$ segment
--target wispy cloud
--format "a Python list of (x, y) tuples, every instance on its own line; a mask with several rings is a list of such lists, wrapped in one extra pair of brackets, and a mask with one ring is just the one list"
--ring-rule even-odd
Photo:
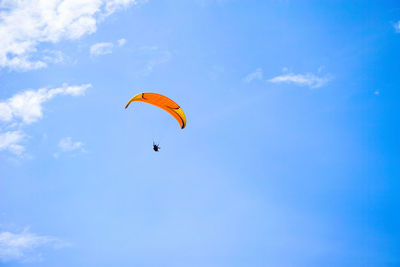
[(262, 80), (263, 78), (263, 73), (261, 68), (259, 68), (257, 69), (253, 72), (249, 74), (246, 77), (245, 76), (243, 80), (245, 83), (249, 83), (253, 81), (254, 80)]
[(24, 147), (20, 144), (24, 139), (25, 136), (21, 131), (18, 130), (14, 131), (9, 131), (4, 133), (0, 133), (0, 151), (3, 150), (8, 150), (13, 153), (17, 155), (21, 155), (24, 151)]
[(43, 56), (43, 61), (47, 63), (60, 63), (64, 61), (64, 56), (62, 52), (61, 51), (53, 50), (44, 50), (42, 54)]
[(112, 50), (114, 46), (112, 43), (108, 42), (103, 42), (105, 43), (99, 43), (95, 44), (90, 47), (90, 53), (92, 56), (96, 56), (108, 54), (112, 53)]
[(97, 29), (97, 24), (109, 15), (121, 8), (126, 8), (131, 5), (147, 1), (131, 0), (88, 0), (82, 1), (60, 0), (49, 0), (45, 1), (37, 0), (21, 0), (19, 1), (1, 1), (0, 6), (0, 68), (7, 67), (14, 70), (28, 70), (46, 67), (48, 62), (39, 47), (39, 43), (57, 43), (63, 40), (72, 40), (77, 39), (85, 35), (94, 33)]
[(15, 261), (23, 261), (21, 262), (40, 260), (41, 258), (41, 253), (38, 252), (41, 248), (48, 247), (55, 249), (61, 248), (69, 245), (56, 238), (48, 236), (42, 236), (29, 232), (29, 229), (25, 229), (23, 232), (19, 233), (4, 232), (0, 232), (0, 259), (2, 262)]
[(60, 152), (62, 153), (77, 152), (86, 152), (86, 151), (83, 146), (84, 146), (83, 142), (77, 141), (73, 141), (71, 137), (65, 137), (60, 140), (58, 144), (59, 150), (61, 151), (54, 154), (53, 156), (56, 158), (57, 158), (60, 156)]
[[(90, 55), (93, 56), (98, 56), (112, 53), (115, 46), (114, 45), (112, 42), (103, 42), (101, 43), (97, 43), (91, 46), (90, 49)], [(125, 45), (127, 41), (123, 38), (120, 38), (122, 39), (117, 40), (117, 45), (120, 47)]]
[(229, 2), (231, 0), (196, 0), (195, 2), (201, 6), (204, 7), (214, 4), (223, 5)]
[(125, 40), (127, 39), (122, 38), (117, 41), (119, 46), (121, 46), (125, 45), (127, 41)]
[[(327, 84), (332, 79), (332, 75), (328, 74), (324, 75), (320, 75), (324, 68), (322, 65), (318, 70), (317, 74), (310, 73), (302, 74), (297, 74), (291, 73), (287, 67), (282, 68), (283, 74), (266, 80), (267, 81), (273, 83), (283, 83), (294, 84), (300, 86), (307, 86), (310, 88), (318, 88), (323, 86)], [(257, 68), (254, 72), (250, 73), (243, 78), (243, 82), (250, 83), (256, 80), (264, 81), (264, 77), (262, 68)]]
[(400, 21), (399, 21), (395, 23), (394, 26), (395, 29), (397, 33), (400, 33)]
[(86, 84), (75, 86), (69, 86), (65, 83), (62, 87), (50, 89), (44, 88), (36, 90), (29, 90), (19, 93), (4, 101), (0, 101), (0, 121), (3, 125), (3, 128), (0, 128), (0, 150), (7, 150), (19, 156), (24, 150), (24, 148), (21, 144), (27, 135), (23, 133), (22, 128), (37, 121), (43, 117), (43, 104), (56, 96), (61, 95), (79, 96), (84, 95), (87, 88), (91, 87), (91, 84)]
[(144, 69), (138, 72), (137, 74), (145, 76), (150, 74), (154, 69), (157, 66), (165, 63), (171, 60), (172, 56), (171, 52), (167, 50), (161, 49), (157, 46), (144, 46), (139, 49), (139, 53), (143, 56), (148, 58), (146, 63)]
[(319, 88), (325, 85), (332, 79), (331, 75), (320, 76), (310, 73), (302, 74), (298, 74), (288, 73), (269, 79), (268, 81), (272, 83), (283, 83), (294, 84), (300, 86), (307, 86), (310, 88)]
[(76, 150), (84, 148), (83, 147), (83, 143), (81, 142), (73, 142), (71, 137), (66, 137), (62, 139), (61, 139), (59, 143), (59, 148), (64, 152), (68, 152)]

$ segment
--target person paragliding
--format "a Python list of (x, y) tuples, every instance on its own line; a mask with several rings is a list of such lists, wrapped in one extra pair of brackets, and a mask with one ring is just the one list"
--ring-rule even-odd
[[(140, 93), (129, 100), (125, 107), (126, 110), (132, 102), (143, 102), (151, 104), (160, 108), (164, 110), (174, 117), (179, 123), (181, 129), (184, 129), (186, 125), (186, 117), (181, 107), (175, 102), (167, 97), (160, 94), (154, 93)], [(153, 150), (158, 153), (160, 148), (159, 144), (155, 144), (153, 141)]]
[(162, 148), (158, 145), (160, 144), (155, 144), (153, 140), (153, 149), (155, 152), (159, 152), (159, 148), (160, 149)]

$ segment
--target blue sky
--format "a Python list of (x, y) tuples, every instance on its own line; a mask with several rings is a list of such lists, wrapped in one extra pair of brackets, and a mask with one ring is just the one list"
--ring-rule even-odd
[[(400, 265), (399, 166), (399, 111), (400, 7), (397, 1), (194, 0), (190, 1), (148, 0), (25, 1), (0, 1), (0, 122), (0, 266), (396, 266)], [(188, 123), (184, 131), (166, 111), (138, 102), (125, 111), (124, 106), (130, 98), (140, 92), (158, 92), (176, 100), (186, 113)], [(160, 154), (152, 150), (152, 141), (160, 142)]]

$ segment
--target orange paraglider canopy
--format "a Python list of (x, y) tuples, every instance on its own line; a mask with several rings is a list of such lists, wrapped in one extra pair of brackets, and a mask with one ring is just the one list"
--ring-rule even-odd
[(131, 99), (129, 101), (125, 107), (125, 110), (129, 106), (131, 102), (139, 101), (142, 102), (148, 103), (158, 107), (166, 111), (170, 114), (179, 122), (181, 129), (184, 129), (186, 125), (186, 118), (184, 113), (180, 106), (172, 100), (165, 96), (155, 93), (142, 93), (135, 96)]

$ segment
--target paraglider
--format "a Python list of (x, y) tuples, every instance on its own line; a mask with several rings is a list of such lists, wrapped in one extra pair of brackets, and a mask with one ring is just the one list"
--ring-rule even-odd
[[(160, 108), (166, 111), (176, 119), (180, 125), (181, 129), (184, 129), (186, 125), (186, 117), (181, 107), (175, 102), (167, 97), (160, 94), (154, 93), (142, 93), (137, 95), (130, 99), (128, 103), (126, 104), (125, 109), (127, 109), (130, 103), (138, 101), (139, 102), (143, 102), (151, 104)], [(155, 152), (159, 152), (160, 146), (153, 141), (153, 149)]]
[(166, 111), (170, 114), (177, 120), (180, 125), (181, 129), (184, 129), (186, 125), (186, 117), (183, 111), (179, 105), (175, 102), (167, 97), (156, 93), (141, 93), (131, 98), (125, 107), (126, 110), (130, 104), (131, 103), (136, 101), (148, 103), (158, 107)]

